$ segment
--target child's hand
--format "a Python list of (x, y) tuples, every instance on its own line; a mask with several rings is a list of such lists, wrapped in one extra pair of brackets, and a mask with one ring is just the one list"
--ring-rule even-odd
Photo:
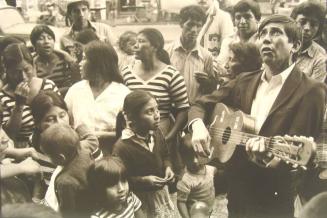
[(166, 180), (162, 178), (155, 176), (152, 175), (148, 176), (144, 176), (143, 179), (144, 182), (152, 186), (159, 187), (159, 188), (164, 186), (166, 182)]
[(165, 178), (164, 179), (168, 182), (172, 182), (174, 177), (175, 176), (173, 171), (172, 171), (171, 167), (167, 167), (165, 171)]

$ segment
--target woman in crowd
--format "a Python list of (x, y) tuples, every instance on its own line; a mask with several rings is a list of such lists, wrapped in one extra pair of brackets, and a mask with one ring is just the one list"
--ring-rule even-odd
[(30, 104), (36, 95), (42, 90), (51, 90), (58, 92), (58, 88), (56, 86), (51, 80), (45, 79), (37, 78), (32, 64), (33, 62), (32, 57), (28, 50), (24, 44), (12, 44), (7, 47), (4, 52), (3, 60), (6, 76), (7, 84), (2, 89), (0, 93), (0, 102), (3, 112), (3, 127), (9, 137), (13, 140), (16, 147), (28, 147), (29, 138), (34, 130), (34, 121), (31, 113)]
[(122, 159), (127, 170), (127, 174), (129, 178), (131, 190), (138, 196), (142, 203), (142, 209), (149, 218), (158, 217), (175, 217), (174, 211), (174, 206), (169, 195), (167, 184), (172, 182), (174, 178), (174, 174), (172, 170), (168, 149), (162, 133), (158, 127), (160, 119), (158, 104), (153, 95), (143, 90), (136, 90), (127, 95), (124, 101), (123, 113), (126, 123), (126, 127), (121, 134), (116, 133), (122, 137), (114, 144), (113, 154), (118, 156)]
[[(132, 90), (142, 89), (150, 92), (157, 100), (161, 118), (160, 123), (160, 127), (165, 137), (166, 141), (170, 144), (175, 140), (178, 133), (185, 125), (187, 117), (187, 111), (189, 106), (186, 89), (185, 82), (183, 78), (177, 70), (172, 65), (171, 67), (168, 54), (164, 49), (164, 39), (160, 31), (152, 28), (146, 28), (138, 33), (137, 37), (137, 41), (135, 45), (135, 58), (141, 60), (124, 68), (122, 73), (126, 86)], [(177, 149), (173, 147), (172, 155), (177, 155)], [(174, 111), (175, 122), (173, 122), (171, 116)]]
[(99, 138), (100, 147), (104, 152), (105, 154), (110, 153), (111, 147), (115, 141), (116, 116), (122, 108), (125, 96), (130, 92), (128, 88), (122, 84), (122, 79), (118, 69), (118, 58), (116, 53), (112, 46), (106, 43), (99, 41), (93, 41), (85, 46), (85, 57), (80, 65), (83, 80), (75, 84), (69, 89), (65, 98), (71, 118), (73, 119), (73, 124), (75, 127), (81, 124), (86, 124), (95, 134)]
[(37, 76), (40, 78), (46, 78), (52, 80), (58, 87), (60, 91), (64, 96), (70, 86), (80, 78), (78, 65), (72, 57), (68, 53), (54, 49), (55, 35), (53, 31), (46, 25), (38, 25), (31, 31), (30, 38), (31, 42), (35, 49), (37, 55), (34, 59), (34, 65), (36, 69)]
[(262, 65), (262, 61), (258, 47), (253, 43), (245, 42), (237, 42), (239, 43), (234, 43), (229, 46), (230, 50), (231, 50), (229, 58), (225, 66), (225, 67), (229, 74), (231, 74), (231, 78), (233, 78), (241, 73), (246, 72), (252, 72), (260, 70)]

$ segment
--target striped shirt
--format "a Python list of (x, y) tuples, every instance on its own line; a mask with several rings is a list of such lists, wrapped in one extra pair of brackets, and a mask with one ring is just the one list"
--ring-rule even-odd
[(125, 66), (122, 72), (124, 83), (129, 89), (133, 90), (142, 89), (149, 92), (156, 98), (160, 112), (160, 117), (164, 118), (168, 117), (170, 113), (172, 105), (173, 104), (176, 109), (181, 109), (188, 108), (189, 106), (188, 100), (185, 83), (183, 78), (177, 70), (171, 65), (167, 65), (164, 69), (149, 80), (145, 81), (134, 73), (131, 66)]
[(95, 215), (91, 215), (91, 218), (134, 218), (135, 216), (135, 212), (137, 212), (140, 208), (142, 204), (140, 200), (138, 198), (134, 193), (130, 192), (128, 197), (127, 198), (127, 207), (120, 213), (119, 214), (113, 213), (105, 209), (102, 209), (94, 214)]
[(50, 64), (48, 66), (40, 60), (39, 56), (34, 57), (34, 65), (36, 69), (37, 77), (51, 80), (55, 83), (58, 88), (69, 88), (72, 84), (72, 80), (71, 76), (72, 72), (71, 63), (69, 63), (65, 61), (63, 56), (59, 54), (56, 54), (57, 58), (54, 58)]
[[(30, 136), (31, 136), (35, 126), (33, 117), (31, 111), (30, 106), (26, 105), (24, 105), (22, 115), (22, 122), (21, 127), (18, 131), (17, 139), (21, 141), (28, 141)], [(10, 118), (13, 110), (15, 106), (15, 97), (10, 95), (3, 91), (1, 91), (0, 94), (0, 101), (2, 108), (2, 112), (3, 118), (2, 125), (6, 125)], [(44, 79), (41, 86), (40, 90), (51, 90), (56, 92), (60, 94), (57, 87), (56, 86), (51, 80), (48, 80)]]

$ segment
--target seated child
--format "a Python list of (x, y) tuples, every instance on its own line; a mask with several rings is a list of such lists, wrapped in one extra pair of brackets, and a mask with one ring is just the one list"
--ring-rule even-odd
[(131, 31), (126, 31), (119, 37), (118, 46), (119, 44), (119, 49), (117, 49), (119, 58), (119, 64), (118, 62), (119, 68), (121, 70), (126, 66), (134, 63), (135, 60), (134, 55), (133, 48), (136, 42), (136, 33)]
[(117, 157), (105, 157), (100, 160), (95, 162), (90, 168), (88, 173), (88, 177), (89, 185), (90, 189), (94, 195), (93, 203), (95, 204), (94, 210), (95, 209), (94, 213), (92, 213), (91, 218), (113, 218), (117, 217), (132, 218), (140, 218), (144, 217), (141, 209), (141, 202), (137, 196), (133, 193), (129, 191), (129, 185), (127, 179), (127, 173), (126, 169), (121, 160)]
[(52, 175), (48, 189), (45, 198), (45, 204), (49, 206), (56, 211), (60, 211), (64, 217), (88, 217), (89, 202), (87, 190), (87, 172), (90, 166), (94, 161), (89, 151), (80, 146), (81, 143), (79, 135), (68, 125), (58, 123), (50, 126), (41, 134), (40, 140), (41, 150), (50, 157), (53, 163), (57, 165), (57, 167)]
[(215, 197), (214, 179), (214, 175), (217, 171), (215, 167), (207, 165), (200, 164), (198, 158), (193, 149), (191, 141), (191, 135), (187, 134), (184, 138), (180, 146), (180, 153), (183, 154), (182, 158), (186, 166), (185, 171), (180, 180), (177, 184), (177, 205), (180, 213), (183, 218), (187, 218), (191, 217), (190, 211), (193, 205), (197, 202), (203, 202), (208, 206), (210, 214), (211, 213)]

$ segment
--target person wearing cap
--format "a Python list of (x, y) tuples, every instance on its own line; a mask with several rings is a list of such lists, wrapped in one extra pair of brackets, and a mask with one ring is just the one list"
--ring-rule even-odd
[(64, 26), (64, 18), (59, 12), (58, 5), (53, 1), (49, 1), (45, 3), (46, 9), (46, 14), (41, 15), (38, 20), (37, 22), (41, 24), (44, 24), (54, 26)]
[(324, 23), (324, 19), (326, 14), (325, 7), (317, 2), (307, 1), (296, 6), (291, 13), (291, 17), (297, 22), (298, 26), (302, 29), (302, 33), (303, 43), (301, 50), (297, 58), (298, 66), (302, 71), (310, 77), (319, 81), (324, 82), (327, 74), (326, 67), (326, 51), (317, 43), (313, 41), (314, 38), (321, 34)]
[(72, 26), (62, 37), (61, 40), (61, 48), (66, 51), (70, 53), (73, 57), (77, 56), (74, 54), (76, 38), (77, 34), (83, 30), (92, 29), (96, 33), (100, 40), (110, 43), (113, 45), (117, 42), (113, 34), (110, 26), (106, 24), (98, 22), (92, 22), (89, 20), (90, 16), (90, 5), (89, 1), (85, 0), (69, 0), (67, 6), (67, 14), (66, 12), (67, 19), (67, 24)]
[(59, 93), (58, 89), (54, 83), (50, 80), (38, 78), (37, 79), (35, 70), (33, 66), (33, 59), (26, 46), (22, 43), (18, 44), (19, 43), (10, 45), (4, 50), (3, 61), (6, 77), (7, 84), (0, 90), (0, 105), (2, 109), (2, 114), (3, 118), (2, 123), (4, 129), (8, 136), (14, 141), (15, 147), (29, 147), (29, 139), (34, 130), (34, 122), (29, 105), (36, 95), (42, 90), (52, 90)]
[(295, 192), (291, 174), (292, 167), (268, 154), (264, 141), (260, 136), (271, 137), (279, 135), (297, 135), (317, 137), (322, 125), (326, 95), (326, 86), (322, 83), (311, 79), (301, 72), (295, 63), (296, 53), (301, 49), (301, 33), (295, 21), (287, 16), (279, 15), (272, 15), (263, 20), (258, 29), (258, 44), (264, 67), (258, 72), (243, 73), (211, 94), (200, 98), (196, 102), (190, 109), (188, 116), (188, 125), (192, 133), (192, 141), (193, 147), (198, 155), (207, 156), (210, 140), (210, 135), (204, 124), (205, 116), (211, 114), (216, 103), (220, 102), (249, 114), (255, 118), (255, 132), (259, 137), (250, 138), (246, 143), (246, 147), (237, 147), (231, 159), (227, 162), (225, 171), (229, 185), (227, 193), (229, 217), (236, 218), (253, 218), (261, 217), (268, 218), (293, 217)]

